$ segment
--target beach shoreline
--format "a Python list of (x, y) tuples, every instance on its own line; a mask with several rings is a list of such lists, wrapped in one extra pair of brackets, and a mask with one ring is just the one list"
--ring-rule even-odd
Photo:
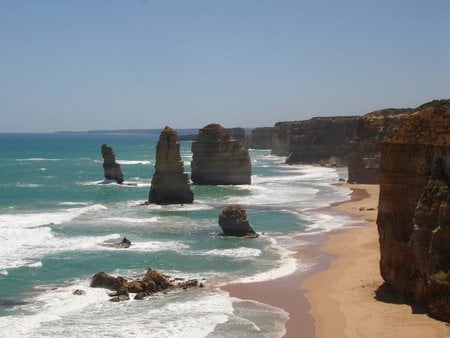
[(367, 185), (342, 183), (341, 185), (352, 190), (351, 199), (329, 206), (337, 211), (346, 213), (362, 221), (360, 225), (334, 230), (328, 233), (302, 236), (302, 240), (307, 240), (308, 244), (295, 248), (297, 259), (311, 260), (317, 263), (313, 268), (306, 271), (297, 270), (294, 274), (285, 277), (261, 282), (225, 285), (221, 288), (226, 291), (233, 297), (252, 300), (278, 307), (289, 313), (289, 318), (285, 324), (286, 332), (284, 337), (437, 337), (450, 336), (450, 327), (444, 323), (430, 318), (422, 311), (404, 303), (403, 299), (388, 290), (379, 274), (379, 250), (378, 235), (376, 223), (379, 189), (379, 185)]

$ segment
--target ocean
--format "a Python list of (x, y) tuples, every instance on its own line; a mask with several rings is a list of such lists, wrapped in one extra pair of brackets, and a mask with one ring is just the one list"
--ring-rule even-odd
[[(259, 303), (232, 298), (219, 287), (230, 282), (254, 282), (285, 276), (299, 269), (311, 269), (311, 263), (294, 260), (292, 246), (301, 244), (302, 235), (329, 231), (353, 221), (349, 216), (329, 212), (325, 207), (333, 203), (349, 199), (350, 191), (335, 184), (347, 176), (345, 168), (330, 168), (305, 165), (291, 166), (284, 164), (284, 158), (270, 155), (270, 150), (250, 150), (252, 166), (252, 184), (240, 186), (192, 186), (195, 200), (191, 205), (140, 205), (147, 200), (154, 168), (156, 143), (160, 135), (144, 134), (51, 133), (47, 134), (0, 134), (0, 337), (281, 337), (288, 314), (281, 309)], [(149, 267), (174, 277), (198, 278), (206, 287), (159, 294), (140, 301), (110, 302), (106, 289), (89, 288), (91, 276), (100, 271), (131, 278), (144, 274)], [(257, 239), (221, 237), (218, 219), (221, 210), (230, 204), (239, 204), (246, 209), (251, 226), (261, 235)], [(104, 142), (112, 146), (121, 165), (127, 185), (119, 185), (104, 181), (100, 148)], [(181, 141), (181, 154), (186, 172), (190, 172), (191, 142)], [(120, 242), (125, 236), (133, 243), (129, 249), (111, 248), (107, 244)], [(73, 295), (77, 289), (85, 290), (85, 295)]]

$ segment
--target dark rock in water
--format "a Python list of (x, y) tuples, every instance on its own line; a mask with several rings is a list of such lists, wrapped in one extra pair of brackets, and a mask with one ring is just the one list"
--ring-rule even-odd
[(194, 198), (193, 193), (190, 187), (188, 174), (184, 173), (184, 167), (180, 155), (180, 146), (178, 137), (176, 132), (169, 127), (165, 127), (165, 129), (161, 132), (159, 141), (157, 145), (156, 156), (155, 172), (152, 179), (151, 188), (149, 195), (149, 202), (159, 204), (175, 204), (192, 203)]
[(101, 150), (104, 162), (103, 161), (104, 175), (105, 179), (109, 180), (113, 180), (120, 184), (122, 184), (124, 180), (122, 171), (119, 164), (115, 161), (115, 153), (111, 147), (107, 144), (103, 144)]
[(194, 184), (213, 185), (238, 185), (251, 183), (251, 164), (248, 151), (244, 146), (231, 136), (228, 130), (218, 124), (210, 124), (199, 130), (199, 134), (196, 139), (192, 144), (192, 150), (193, 156), (191, 164), (192, 173), (191, 178)]
[(129, 248), (131, 246), (131, 242), (132, 241), (128, 240), (125, 236), (122, 241), (120, 243), (116, 244), (117, 247), (122, 248)]
[(95, 288), (97, 287), (104, 288), (112, 290), (118, 290), (126, 281), (124, 278), (120, 277), (114, 277), (109, 275), (104, 272), (100, 272), (94, 275), (90, 286)]
[(117, 296), (112, 296), (110, 299), (111, 302), (117, 302), (126, 301), (130, 299), (129, 295), (121, 295)]
[(17, 306), (24, 305), (28, 304), (28, 302), (22, 300), (4, 299), (0, 299), (0, 308), (4, 307), (4, 308)]
[(116, 291), (110, 294), (110, 301), (117, 302), (130, 299), (129, 293), (136, 293), (134, 299), (139, 300), (158, 292), (165, 292), (172, 289), (180, 289), (178, 288), (186, 289), (190, 287), (198, 286), (198, 283), (196, 279), (186, 281), (175, 284), (170, 281), (168, 277), (151, 268), (149, 268), (146, 273), (141, 279), (129, 281), (121, 277), (114, 277), (102, 272), (97, 273), (93, 278), (91, 283), (91, 287), (101, 287)]
[(82, 295), (85, 295), (86, 293), (85, 291), (80, 289), (77, 289), (71, 294), (80, 296)]
[(131, 245), (131, 241), (124, 237), (121, 242), (117, 243), (106, 243), (101, 245), (103, 245), (108, 247), (119, 248), (129, 248)]
[(450, 323), (450, 99), (431, 102), (416, 108), (412, 114), (404, 119), (396, 132), (384, 141), (381, 151), (380, 176), (380, 192), (377, 222), (380, 239), (380, 251), (381, 255), (380, 266), (381, 275), (386, 282), (409, 301), (428, 308), (431, 317)]
[(219, 224), (223, 231), (223, 235), (228, 236), (232, 236), (245, 237), (243, 236), (252, 237), (257, 237), (258, 235), (250, 226), (247, 217), (246, 211), (238, 205), (230, 205), (222, 211), (219, 217)]

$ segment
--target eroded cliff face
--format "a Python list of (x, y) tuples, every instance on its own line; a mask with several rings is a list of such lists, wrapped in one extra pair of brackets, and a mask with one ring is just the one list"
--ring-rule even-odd
[(151, 183), (151, 189), (149, 195), (149, 202), (159, 204), (175, 204), (192, 203), (194, 198), (190, 186), (188, 174), (184, 172), (184, 166), (180, 156), (180, 146), (178, 136), (175, 130), (169, 127), (167, 127), (161, 132), (156, 151), (155, 174), (154, 172)]
[(397, 132), (383, 143), (381, 151), (380, 176), (380, 192), (379, 209), (377, 221), (380, 240), (381, 259), (380, 264), (381, 275), (387, 282), (411, 301), (428, 307), (431, 317), (450, 322), (450, 195), (449, 191), (450, 181), (450, 99), (428, 103), (418, 108), (408, 117), (404, 119)]
[(343, 165), (347, 164), (350, 147), (350, 143), (352, 139), (360, 117), (355, 116), (341, 117), (318, 117), (303, 121), (283, 122), (278, 122), (273, 129), (272, 136), (272, 154), (280, 156), (288, 156), (286, 162), (291, 164), (298, 163), (314, 163)]
[(249, 144), (249, 148), (254, 149), (271, 149), (272, 147), (272, 132), (273, 128), (271, 127), (260, 127), (252, 130), (250, 135)]
[(349, 182), (354, 182), (366, 184), (375, 184), (379, 183), (379, 171), (381, 144), (385, 137), (392, 135), (403, 120), (414, 111), (411, 109), (385, 109), (369, 113), (361, 117), (354, 132), (354, 136), (350, 144), (350, 150), (348, 168), (348, 178)]
[(228, 130), (218, 124), (210, 124), (199, 130), (199, 133), (196, 139), (192, 144), (192, 150), (193, 156), (191, 164), (191, 179), (195, 184), (216, 185), (230, 185), (251, 184), (251, 166), (249, 154), (243, 145), (231, 136)]

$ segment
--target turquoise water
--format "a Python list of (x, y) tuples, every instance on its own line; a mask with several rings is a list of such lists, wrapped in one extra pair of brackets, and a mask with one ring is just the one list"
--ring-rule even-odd
[[(350, 221), (344, 216), (331, 215), (317, 209), (348, 198), (349, 191), (334, 185), (345, 173), (336, 169), (307, 166), (286, 166), (283, 158), (272, 156), (265, 150), (251, 150), (252, 170), (252, 185), (238, 186), (193, 186), (195, 200), (192, 205), (146, 206), (139, 205), (147, 200), (155, 157), (155, 147), (159, 135), (81, 134), (0, 134), (0, 241), (0, 336), (12, 337), (35, 336), (70, 336), (221, 337), (226, 332), (232, 336), (279, 337), (282, 333), (287, 314), (280, 309), (250, 302), (234, 300), (218, 288), (225, 283), (238, 280), (244, 282), (274, 278), (292, 273), (299, 266), (289, 249), (290, 239), (302, 233), (326, 231)], [(110, 303), (105, 290), (89, 288), (89, 279), (99, 271), (131, 277), (144, 273), (148, 267), (153, 267), (168, 275), (204, 279), (206, 288), (153, 297), (148, 300)], [(219, 236), (218, 215), (230, 203), (239, 203), (246, 209), (253, 229), (263, 235), (256, 239), (228, 238)], [(100, 147), (104, 143), (111, 145), (122, 168), (126, 182), (134, 185), (104, 184)], [(186, 172), (190, 172), (191, 142), (181, 142), (181, 153)], [(113, 249), (104, 244), (119, 242), (125, 235), (134, 244), (128, 249)], [(74, 289), (84, 289), (87, 295), (73, 296)]]

